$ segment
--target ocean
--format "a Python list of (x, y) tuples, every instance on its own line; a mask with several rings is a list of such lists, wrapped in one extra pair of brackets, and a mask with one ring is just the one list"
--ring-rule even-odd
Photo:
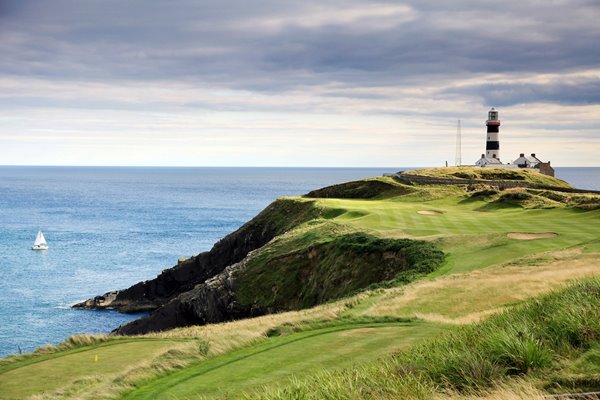
[[(313, 189), (336, 183), (397, 171), (403, 168), (164, 168), (120, 167), (10, 167), (0, 167), (0, 285), (0, 356), (33, 350), (48, 343), (57, 344), (73, 334), (109, 332), (121, 324), (139, 316), (107, 311), (73, 310), (70, 305), (110, 290), (125, 288), (139, 281), (152, 278), (164, 269), (175, 265), (179, 257), (188, 257), (211, 248), (214, 243), (246, 222), (277, 197), (303, 194)], [(557, 176), (577, 187), (600, 190), (600, 168), (557, 168)], [(39, 229), (43, 231), (50, 247), (49, 251), (31, 251), (31, 246)]]

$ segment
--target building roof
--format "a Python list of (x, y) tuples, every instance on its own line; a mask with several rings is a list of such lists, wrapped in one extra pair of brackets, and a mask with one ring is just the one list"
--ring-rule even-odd
[(519, 165), (529, 165), (534, 166), (542, 162), (542, 161), (535, 156), (535, 154), (531, 154), (530, 156), (526, 156), (522, 153), (519, 158), (518, 158), (512, 162), (512, 164)]
[(502, 163), (499, 159), (495, 158), (490, 158), (484, 157), (479, 160), (478, 161), (478, 162), (482, 162), (488, 164), (502, 164)]

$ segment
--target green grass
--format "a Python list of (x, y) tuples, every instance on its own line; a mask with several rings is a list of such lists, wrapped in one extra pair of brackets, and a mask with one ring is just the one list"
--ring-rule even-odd
[(93, 345), (48, 355), (41, 355), (0, 367), (0, 394), (6, 398), (24, 398), (35, 393), (51, 392), (70, 382), (89, 376), (111, 374), (121, 371), (125, 365), (131, 366), (151, 358), (161, 352), (180, 344), (180, 342), (175, 340), (128, 339), (112, 341), (97, 345)]
[[(400, 237), (433, 240), (448, 254), (447, 263), (433, 274), (436, 275), (469, 271), (508, 261), (527, 255), (562, 249), (585, 244), (598, 239), (600, 228), (600, 210), (584, 211), (572, 208), (540, 209), (526, 209), (519, 207), (500, 208), (493, 211), (481, 211), (480, 208), (488, 204), (485, 200), (461, 201), (460, 196), (423, 202), (401, 201), (397, 199), (373, 200), (318, 199), (317, 204), (321, 207), (346, 211), (330, 221), (359, 230), (366, 230), (384, 237)], [(555, 238), (525, 241), (510, 239), (505, 235), (511, 232), (553, 232), (559, 234)], [(419, 210), (438, 210), (444, 213), (439, 215), (418, 215)], [(360, 213), (360, 217), (352, 216)]]
[[(324, 372), (310, 378), (288, 381), (287, 385), (264, 389), (253, 394), (251, 398), (270, 399), (300, 398), (305, 399), (337, 399), (341, 398), (366, 399), (377, 397), (430, 398), (436, 392), (444, 391), (470, 393), (492, 387), (514, 376), (530, 378), (547, 387), (566, 382), (568, 377), (548, 373), (569, 359), (574, 367), (585, 368), (598, 359), (598, 344), (600, 340), (600, 278), (594, 278), (578, 282), (562, 290), (528, 302), (478, 324), (466, 326), (397, 354), (387, 360), (367, 367), (347, 369), (335, 372)], [(600, 384), (594, 384), (595, 375), (586, 369), (577, 379), (588, 382), (585, 389), (599, 390)]]
[(591, 241), (585, 244), (584, 249), (585, 252), (588, 253), (600, 253), (600, 240), (593, 240), (595, 241)]
[(367, 323), (363, 324), (339, 322), (327, 328), (313, 329), (289, 335), (270, 338), (266, 342), (206, 361), (151, 382), (126, 395), (123, 399), (186, 399), (197, 398), (198, 394), (210, 398), (215, 397), (222, 398), (228, 394), (234, 396), (242, 391), (296, 375), (302, 375), (311, 372), (317, 364), (320, 368), (338, 368), (369, 360), (373, 360), (390, 352), (399, 350), (443, 331), (443, 326), (424, 323)]

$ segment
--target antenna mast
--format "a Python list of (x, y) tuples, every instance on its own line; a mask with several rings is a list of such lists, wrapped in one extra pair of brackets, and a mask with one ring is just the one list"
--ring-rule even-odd
[(456, 166), (460, 166), (462, 164), (461, 149), (461, 120), (458, 120), (457, 123), (456, 145), (455, 164)]

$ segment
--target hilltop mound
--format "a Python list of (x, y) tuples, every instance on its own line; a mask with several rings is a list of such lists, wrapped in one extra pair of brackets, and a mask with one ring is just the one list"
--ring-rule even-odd
[(314, 190), (303, 196), (309, 198), (329, 198), (352, 199), (367, 199), (389, 197), (411, 193), (416, 190), (412, 187), (400, 183), (391, 178), (385, 177), (374, 178), (355, 181), (338, 184), (315, 190)]
[(499, 181), (515, 181), (533, 185), (563, 187), (564, 188), (573, 188), (568, 183), (559, 179), (542, 174), (534, 170), (526, 169), (511, 169), (491, 168), (469, 167), (443, 167), (437, 168), (419, 169), (404, 172), (409, 175), (446, 179), (459, 179), (476, 180)]

